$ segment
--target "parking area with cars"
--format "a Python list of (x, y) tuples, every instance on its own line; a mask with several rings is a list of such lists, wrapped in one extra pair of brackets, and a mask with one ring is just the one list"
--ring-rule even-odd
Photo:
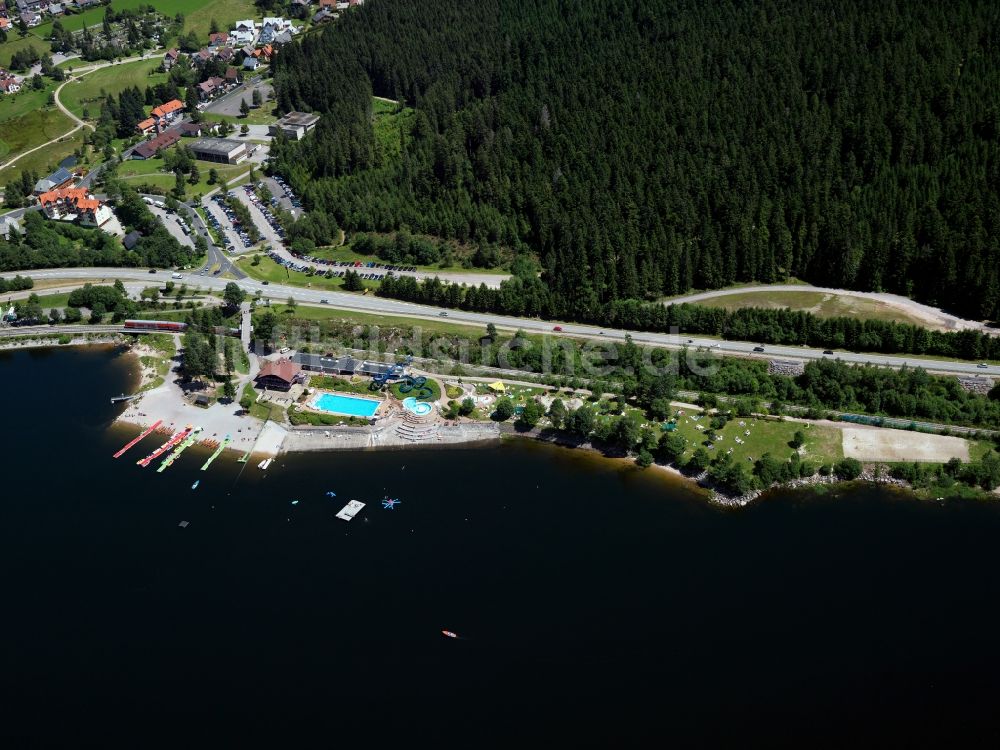
[(216, 194), (206, 204), (209, 223), (223, 238), (225, 250), (230, 253), (239, 252), (252, 247), (248, 233), (239, 227), (239, 221), (222, 196)]
[(246, 206), (259, 233), (265, 241), (276, 247), (283, 246), (285, 238), (285, 232), (268, 205), (259, 198), (250, 184), (229, 193)]
[(300, 201), (295, 195), (284, 179), (277, 175), (273, 177), (266, 177), (261, 180), (273, 196), (272, 205), (279, 206), (283, 209), (290, 212), (297, 220), (304, 212)]
[(178, 242), (187, 247), (194, 247), (193, 231), (185, 217), (166, 208), (166, 203), (148, 197), (143, 198), (150, 210)]

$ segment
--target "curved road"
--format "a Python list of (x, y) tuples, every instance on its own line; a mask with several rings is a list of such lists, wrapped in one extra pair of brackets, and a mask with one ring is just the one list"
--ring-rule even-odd
[(934, 307), (920, 303), (902, 296), (888, 293), (868, 292), (819, 287), (801, 284), (777, 284), (732, 288), (708, 291), (664, 299), (663, 304), (674, 304), (693, 303), (737, 294), (779, 292), (810, 292), (835, 295), (843, 297), (857, 297), (880, 302), (899, 309), (923, 320), (928, 324), (941, 326), (951, 330), (966, 329), (993, 331), (984, 326), (982, 322), (966, 320)]
[[(279, 301), (292, 297), (299, 303), (326, 306), (337, 309), (437, 320), (446, 315), (448, 322), (466, 323), (484, 327), (491, 322), (501, 328), (540, 332), (552, 332), (554, 323), (531, 318), (517, 318), (450, 309), (445, 313), (439, 308), (379, 297), (310, 289), (278, 284), (265, 285), (252, 279), (245, 279), (236, 283), (252, 296), (259, 292), (261, 296)], [(762, 352), (754, 352), (754, 343), (681, 336), (671, 334), (605, 329), (581, 324), (565, 323), (560, 325), (563, 335), (591, 339), (597, 342), (621, 342), (628, 335), (637, 343), (677, 349), (686, 347), (711, 349), (715, 353), (770, 359), (818, 360), (826, 357), (821, 350), (803, 347), (769, 346)], [(1000, 367), (993, 365), (981, 369), (975, 362), (927, 359), (846, 352), (837, 352), (836, 357), (844, 362), (894, 367), (921, 367), (929, 371), (959, 375), (987, 375), (1000, 378)], [(90, 279), (109, 283), (117, 278), (127, 281), (161, 282), (170, 279), (170, 272), (161, 270), (154, 275), (142, 269), (90, 268), (26, 270), (2, 274), (8, 278), (19, 275), (40, 279)], [(185, 283), (190, 287), (221, 291), (230, 280), (217, 277), (183, 273), (177, 283)]]

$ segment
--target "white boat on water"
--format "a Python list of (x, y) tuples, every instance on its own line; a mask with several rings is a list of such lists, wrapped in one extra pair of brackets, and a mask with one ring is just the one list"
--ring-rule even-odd
[(269, 467), (273, 460), (273, 458), (268, 458), (261, 461), (258, 466), (261, 470), (265, 470)]

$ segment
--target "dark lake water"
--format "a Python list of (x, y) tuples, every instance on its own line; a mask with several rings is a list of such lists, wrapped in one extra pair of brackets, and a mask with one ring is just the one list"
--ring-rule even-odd
[[(265, 475), (224, 456), (206, 474), (198, 471), (206, 451), (190, 451), (162, 475), (134, 465), (157, 442), (152, 437), (116, 462), (110, 455), (135, 433), (107, 427), (116, 412), (107, 399), (130, 387), (129, 360), (111, 349), (24, 351), (0, 354), (5, 420), (0, 536), (3, 589), (0, 652), (2, 730), (17, 746), (102, 744), (94, 739), (134, 731), (133, 748), (169, 734), (220, 738), (309, 737), (312, 744), (380, 747), (391, 739), (419, 747), (652, 746), (761, 741), (811, 746), (861, 737), (921, 741), (967, 735), (994, 742), (1000, 683), (999, 634), (1000, 507), (966, 502), (942, 506), (875, 489), (773, 496), (741, 511), (720, 510), (666, 476), (558, 448), (515, 442), (488, 449), (313, 454), (282, 457)], [(333, 515), (351, 497), (370, 504), (348, 525)], [(395, 510), (383, 510), (379, 501), (386, 494), (403, 500)], [(441, 629), (456, 631), (461, 640), (443, 639)]]

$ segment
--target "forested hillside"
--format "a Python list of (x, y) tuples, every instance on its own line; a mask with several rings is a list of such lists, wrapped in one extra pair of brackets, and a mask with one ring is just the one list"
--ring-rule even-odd
[[(329, 28), (281, 51), (275, 77), (281, 109), (311, 109), (325, 114), (312, 138), (275, 148), (279, 167), (306, 196), (307, 205), (329, 211), (346, 230), (397, 230), (506, 246), (538, 257), (545, 287), (533, 290), (543, 314), (592, 317), (611, 299), (643, 299), (748, 280), (776, 281), (790, 275), (831, 286), (899, 292), (976, 317), (1000, 317), (1000, 27), (996, 2), (984, 1), (872, 3), (859, 0), (765, 0), (748, 4), (713, 0), (480, 0), (371, 0)], [(399, 159), (383, 155), (370, 126), (371, 94), (404, 99), (418, 112)]]

